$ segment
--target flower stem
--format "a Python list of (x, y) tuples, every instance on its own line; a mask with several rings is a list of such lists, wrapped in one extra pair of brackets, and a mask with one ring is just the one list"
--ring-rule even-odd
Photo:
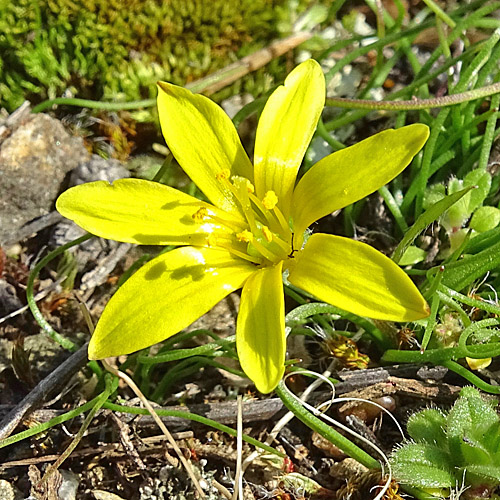
[(440, 363), (440, 364), (445, 367), (461, 376), (481, 390), (493, 394), (500, 394), (500, 386), (495, 386), (490, 384), (486, 382), (476, 375), (455, 361), (450, 360)]
[(500, 81), (490, 85), (464, 92), (436, 98), (426, 99), (416, 99), (397, 101), (377, 101), (361, 99), (335, 98), (326, 98), (326, 106), (353, 109), (380, 110), (396, 111), (403, 110), (416, 110), (433, 108), (450, 106), (478, 99), (500, 93)]
[(58, 248), (51, 252), (38, 262), (30, 273), (27, 284), (26, 291), (28, 305), (35, 319), (39, 325), (45, 332), (47, 335), (64, 348), (74, 352), (77, 347), (72, 341), (64, 337), (54, 330), (50, 324), (44, 318), (36, 303), (33, 292), (34, 282), (42, 268), (48, 264), (52, 260), (66, 250), (87, 240), (94, 236), (89, 233)]
[(294, 398), (290, 394), (282, 380), (275, 390), (285, 406), (294, 413), (296, 417), (313, 430), (324, 437), (347, 454), (365, 466), (372, 469), (380, 469), (380, 463), (375, 459), (348, 439), (335, 430), (308, 411)]

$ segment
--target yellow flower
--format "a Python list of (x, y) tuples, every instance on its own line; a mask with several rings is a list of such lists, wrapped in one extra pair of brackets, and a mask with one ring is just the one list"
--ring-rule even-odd
[(159, 82), (158, 108), (162, 130), (167, 144), (177, 161), (212, 204), (206, 203), (172, 188), (157, 183), (135, 179), (118, 180), (112, 184), (100, 181), (74, 187), (62, 194), (56, 203), (59, 212), (93, 234), (110, 239), (140, 244), (180, 246), (153, 259), (134, 274), (114, 295), (103, 312), (89, 346), (89, 358), (94, 359), (130, 353), (166, 339), (189, 325), (231, 292), (243, 288), (236, 332), (238, 356), (243, 370), (261, 392), (267, 393), (274, 389), (284, 373), (285, 349), (284, 302), (282, 276), (287, 271), (289, 282), (324, 301), (356, 314), (383, 320), (412, 321), (429, 315), (427, 304), (407, 275), (388, 258), (366, 244), (338, 236), (314, 233), (304, 245), (304, 231), (315, 221), (368, 195), (398, 175), (410, 162), (428, 138), (428, 127), (419, 124), (382, 132), (355, 145), (327, 156), (315, 165), (296, 183), (297, 173), (324, 106), (325, 80), (318, 62), (308, 60), (297, 67), (270, 97), (262, 113), (257, 129), (253, 167), (245, 152), (233, 124), (223, 110), (209, 99), (168, 83)]

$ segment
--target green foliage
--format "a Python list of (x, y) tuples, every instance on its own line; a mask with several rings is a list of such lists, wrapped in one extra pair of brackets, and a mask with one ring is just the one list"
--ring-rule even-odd
[(62, 284), (63, 288), (68, 291), (72, 290), (74, 287), (74, 283), (78, 270), (78, 264), (76, 259), (73, 254), (66, 250), (62, 255), (57, 267), (57, 275), (63, 279)]
[(444, 193), (444, 186), (438, 184), (436, 189), (438, 196), (434, 193), (432, 201), (425, 212), (418, 217), (413, 226), (409, 228), (401, 241), (396, 248), (392, 257), (395, 262), (399, 263), (407, 248), (415, 238), (431, 224), (440, 218), (445, 216), (454, 206), (458, 202), (468, 195), (474, 186), (469, 186), (459, 191), (450, 194), (446, 196)]
[(445, 230), (450, 242), (450, 248), (443, 255), (449, 254), (454, 251), (461, 245), (469, 231), (465, 226), (469, 220), (468, 227), (473, 230), (470, 237), (475, 237), (478, 233), (490, 230), (496, 227), (500, 221), (500, 210), (495, 207), (482, 206), (490, 192), (492, 181), (491, 175), (486, 170), (476, 169), (468, 173), (463, 180), (456, 178), (452, 178), (447, 185), (440, 183), (432, 185), (425, 190), (423, 209), (429, 209), (445, 197), (446, 193), (450, 195), (459, 192), (465, 188), (474, 188), (450, 207), (440, 218), (440, 224)]
[[(449, 208), (440, 221), (441, 225), (450, 233), (462, 227), (470, 217), (473, 212), (482, 205), (488, 194), (491, 186), (491, 176), (487, 171), (473, 170), (467, 174), (463, 180), (452, 178), (448, 184), (447, 191), (449, 195), (468, 187), (476, 187), (462, 198)], [(424, 208), (428, 208), (434, 204), (445, 196), (445, 185), (440, 183), (431, 186), (427, 189), (424, 200)]]
[[(110, 0), (20, 0), (16, 2), (0, 0), (0, 105), (11, 111), (28, 98), (35, 102), (64, 95), (95, 99), (127, 101), (156, 96), (155, 83), (159, 79), (181, 84), (200, 78), (263, 46), (280, 35), (278, 24), (284, 28), (290, 25), (288, 0), (245, 0), (238, 2), (223, 0)], [(246, 79), (243, 91), (256, 91), (255, 85), (262, 87), (267, 82), (264, 71)], [(271, 72), (284, 77), (284, 69), (277, 63), (271, 65)], [(311, 1), (303, 0), (297, 3), (301, 10)]]
[(469, 499), (482, 498), (491, 498), (500, 481), (500, 419), (493, 405), (483, 399), (478, 390), (466, 386), (461, 392), (459, 398), (449, 412), (444, 413), (435, 409), (427, 409), (411, 416), (407, 425), (407, 431), (414, 442), (407, 442), (392, 455), (391, 462), (393, 473), (399, 482), (427, 489), (443, 488), (451, 490), (463, 484), (468, 487), (464, 495)]

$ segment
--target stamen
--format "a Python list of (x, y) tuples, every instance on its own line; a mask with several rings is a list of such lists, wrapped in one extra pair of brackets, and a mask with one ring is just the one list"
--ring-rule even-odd
[(286, 256), (291, 252), (291, 244), (286, 242), (277, 235), (273, 233), (272, 236), (272, 241), (275, 243), (282, 249)]
[(291, 239), (292, 232), (288, 223), (278, 206), (277, 205), (273, 208), (273, 212), (279, 222), (282, 232), (280, 230), (280, 233), (286, 235), (287, 240)]
[(233, 231), (240, 231), (246, 225), (241, 222), (223, 219), (217, 216), (209, 216), (210, 220), (219, 224), (227, 227)]
[(214, 234), (209, 234), (207, 238), (207, 245), (210, 247), (216, 247), (218, 246), (219, 238)]
[(263, 263), (263, 259), (249, 255), (248, 253), (239, 251), (231, 247), (224, 247), (228, 252), (238, 257), (246, 260), (255, 264), (260, 265)]
[(271, 227), (274, 232), (281, 232), (281, 226), (277, 222), (275, 217), (265, 208), (263, 204), (254, 194), (249, 194), (250, 199), (259, 210), (262, 214), (262, 216), (266, 219), (267, 225)]
[(273, 241), (273, 234), (270, 229), (266, 226), (262, 226), (261, 230), (264, 237), (269, 243), (272, 241)]
[[(291, 249), (291, 245), (285, 241), (278, 235), (274, 233), (266, 226), (258, 224), (259, 230), (262, 235), (267, 242), (268, 243), (274, 243), (278, 245), (279, 249), (274, 248), (273, 249), (269, 248), (269, 250), (276, 257), (284, 259), (289, 254)], [(236, 236), (241, 240), (239, 241), (246, 241), (244, 242), (252, 243), (257, 250), (255, 242), (256, 236), (248, 231), (245, 231)], [(258, 242), (266, 247), (264, 248), (268, 248), (264, 242), (260, 243), (262, 240)], [(279, 250), (283, 252), (281, 256), (279, 254)]]
[(262, 198), (262, 203), (265, 208), (265, 209), (270, 210), (274, 209), (278, 202), (278, 198), (275, 192), (271, 190), (272, 191), (267, 191), (263, 199)]
[(218, 235), (211, 234), (207, 238), (207, 245), (223, 248), (232, 254), (251, 262), (261, 265), (266, 260), (274, 263), (282, 259), (286, 259), (291, 250), (291, 240), (292, 234), (287, 222), (278, 207), (278, 197), (274, 191), (269, 190), (261, 201), (254, 195), (255, 189), (253, 185), (247, 178), (239, 176), (231, 176), (229, 169), (225, 169), (216, 174), (216, 178), (233, 194), (241, 209), (243, 220), (229, 221), (224, 220), (209, 210), (201, 208), (192, 217), (198, 221), (207, 220), (211, 223), (215, 223), (232, 231), (232, 237), (226, 234)]
[(200, 223), (204, 221), (208, 221), (210, 223), (216, 223), (222, 226), (227, 228), (232, 231), (240, 231), (247, 225), (239, 221), (224, 219), (215, 215), (206, 207), (201, 207), (191, 216), (195, 221)]
[(220, 181), (225, 180), (229, 180), (231, 173), (229, 169), (224, 169), (222, 170), (216, 174), (216, 179)]
[(227, 169), (223, 169), (222, 171), (216, 174), (216, 180), (225, 186), (234, 197), (236, 201), (241, 203), (240, 198), (239, 192), (233, 184), (229, 179), (230, 179), (231, 172)]
[(245, 177), (246, 185), (248, 193), (253, 193), (255, 192), (255, 188), (253, 184), (247, 179)]
[(234, 247), (234, 243), (231, 239), (224, 236), (217, 236), (213, 234), (208, 236), (207, 241), (208, 246), (211, 247), (221, 248), (238, 257), (258, 265), (262, 264), (263, 259), (255, 256), (249, 255), (248, 253), (238, 250)]
[(253, 242), (254, 238), (254, 235), (250, 232), (251, 231), (245, 230), (237, 234), (236, 235), (237, 239), (242, 242), (249, 243)]
[(242, 177), (234, 176), (232, 179), (235, 187), (238, 193), (237, 198), (240, 203), (242, 209), (249, 226), (252, 232), (256, 234), (256, 229), (255, 218), (254, 213), (252, 209), (249, 196), (252, 193), (249, 193), (247, 185), (248, 179)]
[(206, 207), (202, 207), (198, 209), (192, 216), (193, 219), (198, 222), (203, 222), (206, 218), (208, 215), (208, 211)]
[(244, 231), (236, 236), (241, 241), (248, 242), (248, 244), (253, 246), (255, 250), (263, 256), (263, 257), (271, 262), (275, 262), (280, 258), (275, 254), (266, 248), (263, 244), (259, 242), (257, 238), (255, 238), (254, 234), (249, 231)]

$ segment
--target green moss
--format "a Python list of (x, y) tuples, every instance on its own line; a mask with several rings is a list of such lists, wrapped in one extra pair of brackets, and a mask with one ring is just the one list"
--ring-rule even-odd
[[(36, 103), (46, 99), (64, 95), (95, 99), (128, 101), (156, 96), (155, 82), (160, 79), (183, 85), (206, 75), (263, 46), (280, 35), (278, 27), (289, 25), (289, 0), (118, 0), (19, 0), (15, 2), (0, 0), (0, 105), (12, 111), (27, 98)], [(266, 82), (262, 71), (245, 80), (248, 87), (237, 90), (253, 90)], [(311, 0), (295, 2), (302, 11)], [(272, 69), (280, 72), (276, 64)]]

